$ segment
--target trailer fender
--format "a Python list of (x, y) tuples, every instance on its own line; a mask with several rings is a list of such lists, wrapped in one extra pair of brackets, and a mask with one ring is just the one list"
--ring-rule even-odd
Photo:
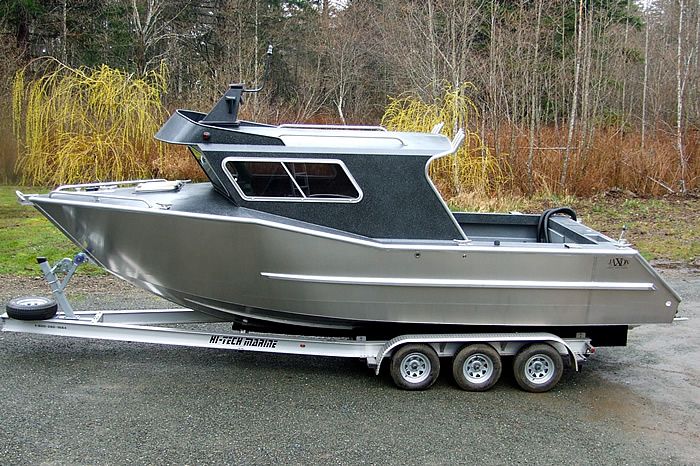
[(524, 344), (535, 343), (548, 343), (563, 355), (568, 355), (575, 370), (579, 372), (579, 357), (585, 361), (584, 355), (592, 348), (587, 338), (574, 340), (581, 345), (581, 350), (575, 351), (571, 343), (555, 335), (547, 333), (515, 333), (479, 334), (453, 334), (447, 335), (443, 334), (435, 335), (404, 335), (396, 337), (386, 342), (378, 353), (374, 361), (367, 360), (375, 363), (375, 374), (379, 374), (383, 360), (391, 355), (396, 348), (402, 345), (410, 343), (422, 343), (431, 345), (442, 356), (454, 356), (456, 351), (446, 351), (449, 343), (485, 343), (490, 345), (503, 356), (510, 356), (516, 353), (508, 350), (508, 345), (503, 346), (502, 343), (520, 343)]

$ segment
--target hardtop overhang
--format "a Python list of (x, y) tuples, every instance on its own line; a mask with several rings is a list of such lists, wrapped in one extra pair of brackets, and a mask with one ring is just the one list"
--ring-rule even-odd
[(221, 123), (210, 124), (203, 120), (207, 114), (186, 110), (176, 110), (154, 137), (165, 143), (188, 145), (232, 145), (228, 150), (236, 150), (235, 146), (245, 145), (262, 146), (256, 149), (265, 150), (263, 146), (282, 146), (297, 151), (301, 149), (371, 153), (379, 154), (386, 153), (410, 156), (432, 156), (450, 151), (454, 145), (445, 135), (429, 133), (387, 131), (383, 127), (369, 126), (303, 125), (268, 125), (245, 121), (228, 124)]

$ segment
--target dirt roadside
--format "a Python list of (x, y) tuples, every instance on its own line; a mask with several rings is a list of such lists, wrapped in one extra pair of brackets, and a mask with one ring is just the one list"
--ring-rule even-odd
[(700, 272), (681, 268), (662, 270), (662, 275), (683, 298), (678, 315), (686, 320), (667, 325), (654, 325), (642, 326), (630, 330), (627, 347), (600, 348), (597, 355), (587, 364), (584, 375), (592, 374), (607, 382), (611, 382), (610, 389), (589, 394), (589, 402), (592, 408), (592, 415), (607, 418), (617, 418), (623, 428), (668, 445), (669, 451), (683, 452), (683, 456), (690, 463), (697, 464), (700, 460), (700, 358)]

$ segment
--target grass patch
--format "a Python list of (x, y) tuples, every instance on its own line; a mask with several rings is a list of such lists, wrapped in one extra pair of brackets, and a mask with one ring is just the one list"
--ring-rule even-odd
[(593, 228), (616, 239), (619, 235), (623, 225), (627, 225), (628, 231), (625, 237), (648, 259), (694, 263), (700, 263), (700, 199), (691, 197), (633, 198), (607, 195), (594, 198), (578, 200), (574, 206), (581, 212), (582, 221)]
[[(47, 257), (52, 263), (64, 257), (71, 257), (80, 250), (58, 230), (44, 217), (32, 207), (18, 204), (15, 190), (34, 193), (48, 191), (40, 188), (25, 188), (13, 186), (0, 186), (0, 276), (7, 275), (40, 276), (41, 272), (36, 262), (36, 257), (41, 256)], [(86, 264), (80, 269), (80, 274), (97, 275), (107, 274), (100, 268), (91, 264)]]

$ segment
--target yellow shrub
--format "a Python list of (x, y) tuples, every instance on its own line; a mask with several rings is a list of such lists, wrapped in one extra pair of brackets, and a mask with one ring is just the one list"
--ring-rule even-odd
[(19, 143), (17, 168), (24, 184), (52, 185), (77, 182), (145, 178), (159, 172), (164, 160), (164, 145), (152, 138), (167, 115), (160, 100), (166, 89), (166, 71), (164, 67), (140, 77), (103, 65), (94, 69), (83, 67), (76, 69), (64, 65), (52, 58), (46, 58), (32, 64), (39, 70), (37, 79), (27, 82), (25, 68), (16, 74), (13, 87), (13, 126)]
[(397, 98), (391, 98), (382, 120), (382, 124), (391, 130), (429, 132), (436, 124), (444, 123), (442, 133), (451, 138), (461, 127), (465, 132), (465, 140), (459, 150), (451, 156), (435, 160), (429, 167), (430, 176), (446, 198), (462, 197), (466, 192), (475, 192), (481, 195), (493, 193), (505, 180), (506, 176), (501, 166), (484, 143), (477, 131), (479, 114), (477, 108), (467, 95), (467, 91), (473, 88), (472, 84), (466, 83), (458, 89), (446, 84), (443, 94), (432, 103), (426, 103), (414, 95), (408, 95)]

